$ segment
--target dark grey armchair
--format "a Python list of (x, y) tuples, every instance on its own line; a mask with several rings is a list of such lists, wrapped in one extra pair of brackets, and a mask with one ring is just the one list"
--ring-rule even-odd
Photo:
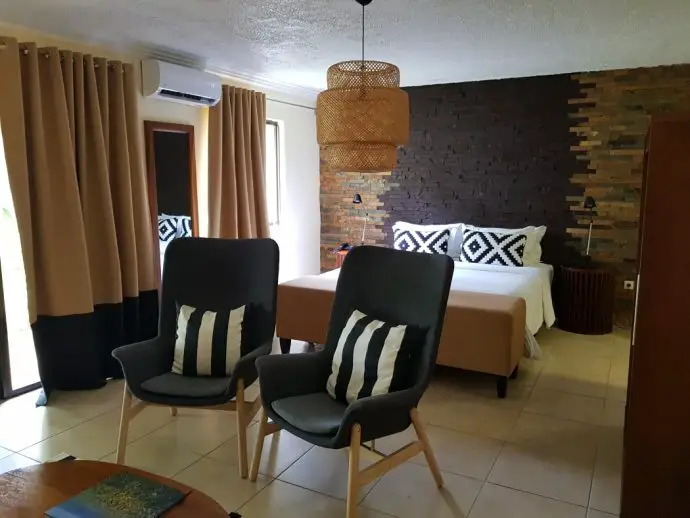
[[(436, 482), (441, 488), (443, 481), (417, 410), (417, 406), (429, 382), (436, 359), (453, 269), (453, 262), (448, 256), (405, 252), (380, 247), (360, 246), (348, 254), (338, 280), (326, 343), (322, 352), (266, 356), (257, 360), (263, 411), (250, 474), (250, 480), (256, 480), (265, 436), (283, 429), (315, 445), (333, 449), (350, 448), (347, 518), (355, 518), (358, 489), (420, 452), (424, 452)], [(360, 399), (349, 405), (338, 402), (327, 394), (326, 387), (339, 337), (351, 313), (356, 309), (390, 323), (408, 325), (421, 331), (415, 352), (413, 372), (407, 388), (396, 392)], [(363, 471), (359, 470), (360, 453), (363, 443), (403, 431), (413, 424), (419, 439), (389, 456), (382, 456), (373, 448), (365, 447), (380, 457), (380, 461)]]
[[(271, 239), (232, 240), (200, 238), (181, 238), (172, 242), (166, 250), (163, 275), (158, 337), (154, 339), (117, 348), (112, 355), (120, 362), (126, 379), (117, 449), (117, 463), (123, 463), (125, 459), (129, 422), (147, 405), (171, 406), (173, 415), (177, 415), (177, 407), (202, 407), (214, 410), (236, 411), (240, 475), (247, 478), (248, 467), (246, 429), (261, 406), (259, 399), (253, 402), (245, 401), (244, 390), (257, 379), (256, 359), (271, 352), (275, 328), (279, 252), (277, 244)], [(230, 377), (190, 377), (172, 373), (178, 304), (184, 304), (207, 310), (225, 310), (247, 305), (243, 325), (243, 354)], [(140, 401), (132, 406), (132, 397)]]

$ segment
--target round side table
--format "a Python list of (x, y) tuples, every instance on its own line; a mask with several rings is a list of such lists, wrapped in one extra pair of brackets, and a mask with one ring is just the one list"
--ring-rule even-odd
[(580, 334), (595, 335), (607, 334), (612, 332), (615, 300), (615, 275), (611, 269), (601, 266), (592, 265), (587, 267), (580, 267), (560, 266), (557, 290), (557, 309), (558, 327), (566, 331)]
[(0, 475), (0, 518), (17, 516), (40, 517), (48, 510), (116, 473), (125, 472), (136, 474), (184, 491), (190, 491), (183, 501), (169, 510), (164, 516), (171, 518), (227, 518), (227, 514), (219, 504), (204, 494), (175, 481), (144, 471), (120, 465), (102, 462), (74, 460), (47, 463), (11, 471)]

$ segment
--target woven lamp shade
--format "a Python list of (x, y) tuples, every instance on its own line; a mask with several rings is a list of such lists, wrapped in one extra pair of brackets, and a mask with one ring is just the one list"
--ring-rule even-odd
[(364, 172), (390, 172), (397, 164), (397, 147), (407, 143), (409, 136), (409, 101), (407, 93), (399, 88), (400, 74), (397, 66), (379, 61), (346, 61), (330, 66), (327, 75), (328, 89), (319, 95), (317, 101), (317, 139), (322, 151), (322, 156), (331, 171)]

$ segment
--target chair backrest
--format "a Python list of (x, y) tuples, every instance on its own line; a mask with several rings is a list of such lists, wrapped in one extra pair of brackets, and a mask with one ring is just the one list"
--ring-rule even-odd
[(339, 337), (352, 311), (356, 309), (375, 318), (394, 324), (406, 324), (427, 332), (417, 356), (418, 361), (413, 383), (422, 390), (426, 388), (436, 360), (453, 270), (453, 261), (446, 255), (417, 253), (372, 246), (360, 246), (354, 248), (346, 257), (338, 279), (325, 350), (334, 354)]
[(174, 342), (178, 305), (183, 304), (206, 310), (226, 310), (248, 305), (245, 321), (245, 335), (252, 346), (262, 345), (273, 339), (275, 331), (279, 252), (278, 245), (271, 239), (226, 239), (204, 238), (181, 238), (173, 241), (166, 250), (163, 272), (160, 317), (159, 322), (159, 335)]

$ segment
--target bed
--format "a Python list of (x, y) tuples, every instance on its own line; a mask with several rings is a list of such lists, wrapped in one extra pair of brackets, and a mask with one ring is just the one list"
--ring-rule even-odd
[[(505, 397), (507, 379), (516, 372), (520, 356), (540, 357), (540, 350), (534, 336), (543, 326), (550, 327), (555, 321), (551, 290), (553, 268), (545, 263), (532, 267), (515, 267), (473, 264), (456, 261), (437, 364), (497, 375), (499, 397)], [(284, 348), (293, 339), (324, 344), (334, 294), (340, 268), (318, 275), (306, 276), (278, 285), (277, 334)]]

